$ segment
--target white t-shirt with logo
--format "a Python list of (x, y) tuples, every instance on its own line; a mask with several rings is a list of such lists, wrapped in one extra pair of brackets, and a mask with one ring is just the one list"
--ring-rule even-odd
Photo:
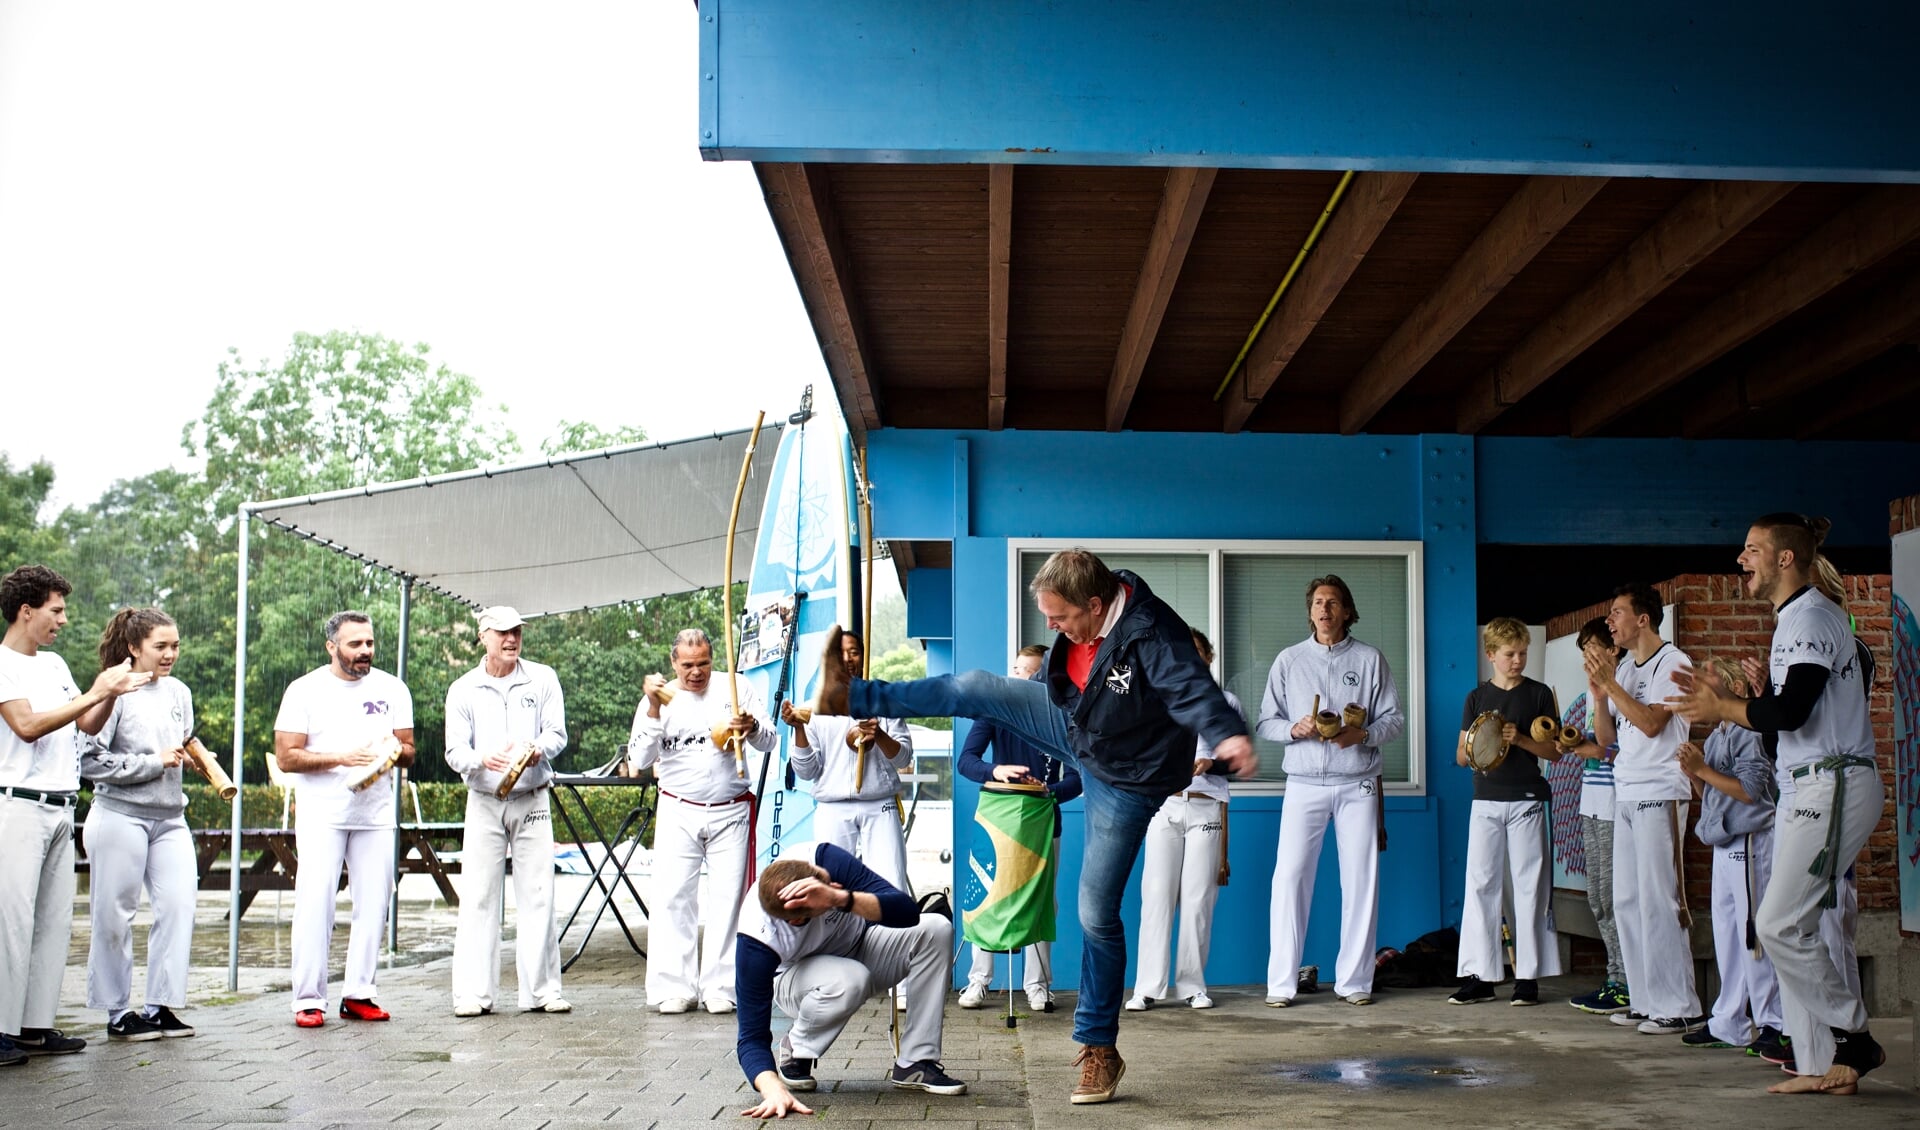
[[(79, 787), (79, 749), (76, 724), (69, 723), (33, 742), (24, 741), (8, 726), (0, 722), (0, 787), (15, 787), (48, 792), (76, 792)], [(43, 648), (31, 656), (0, 645), (0, 703), (24, 699), (33, 712), (40, 713), (64, 706), (82, 693), (75, 684), (68, 666), (60, 656)]]
[[(1617, 703), (1610, 700), (1607, 706), (1615, 724), (1619, 748), (1614, 764), (1614, 784), (1617, 803), (1657, 800), (1686, 800), (1692, 796), (1689, 781), (1676, 758), (1678, 747), (1688, 739), (1689, 725), (1683, 717), (1673, 713), (1661, 731), (1649, 736), (1624, 718)], [(1666, 699), (1679, 695), (1673, 672), (1692, 667), (1688, 657), (1670, 643), (1666, 643), (1643, 663), (1636, 662), (1630, 651), (1619, 663), (1615, 672), (1616, 681), (1637, 703), (1664, 707)]]
[[(346, 753), (365, 747), (393, 731), (413, 728), (412, 698), (405, 684), (389, 673), (376, 669), (357, 681), (338, 678), (330, 665), (320, 667), (289, 684), (275, 722), (276, 731), (306, 734), (305, 747), (314, 753)], [(375, 768), (370, 766), (337, 766), (330, 769), (290, 774), (297, 792), (295, 803), (298, 823), (351, 829), (390, 828), (396, 824), (390, 776), (357, 793), (350, 788)]]
[(1875, 747), (1861, 665), (1845, 613), (1830, 598), (1810, 587), (1793, 596), (1779, 609), (1770, 655), (1770, 678), (1775, 694), (1781, 693), (1791, 666), (1810, 663), (1826, 668), (1830, 675), (1806, 721), (1799, 729), (1778, 734), (1777, 771), (1784, 779), (1790, 770), (1837, 755), (1874, 758)]

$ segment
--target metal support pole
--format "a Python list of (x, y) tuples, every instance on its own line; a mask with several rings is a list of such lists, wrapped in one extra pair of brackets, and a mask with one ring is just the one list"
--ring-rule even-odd
[[(392, 784), (395, 816), (393, 892), (389, 909), (389, 954), (396, 954), (398, 949), (398, 929), (400, 865), (403, 848), (399, 826), (403, 819), (404, 789), (403, 781), (409, 770), (401, 769), (393, 774)], [(412, 596), (414, 577), (403, 575), (400, 596), (398, 633), (396, 646), (395, 675), (404, 683), (406, 679)]]
[(233, 716), (233, 781), (239, 788), (232, 802), (232, 836), (230, 842), (229, 975), (228, 992), (238, 992), (241, 877), (241, 835), (244, 795), (245, 690), (247, 663), (249, 556), (249, 509), (243, 504), (237, 510), (238, 544), (236, 635)]

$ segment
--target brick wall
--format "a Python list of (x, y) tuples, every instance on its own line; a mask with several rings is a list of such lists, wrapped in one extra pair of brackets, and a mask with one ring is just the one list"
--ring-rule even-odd
[[(1878, 667), (1869, 705), (1881, 774), (1887, 785), (1889, 806), (1859, 859), (1857, 872), (1861, 909), (1898, 909), (1898, 843), (1890, 802), (1894, 794), (1893, 726), (1894, 718), (1890, 576), (1878, 574), (1844, 577), (1848, 609), (1855, 618), (1858, 636), (1872, 649)], [(1774, 618), (1770, 604), (1745, 595), (1740, 575), (1685, 574), (1655, 585), (1665, 603), (1675, 605), (1674, 643), (1697, 662), (1716, 655), (1736, 660), (1749, 655), (1764, 659), (1770, 647)], [(1690, 827), (1687, 846), (1688, 901), (1698, 919), (1706, 918), (1710, 888), (1711, 851), (1694, 837)], [(1605, 615), (1609, 602), (1604, 601), (1548, 620), (1546, 633), (1550, 639), (1573, 634), (1589, 619)], [(1920, 528), (1920, 495), (1894, 504), (1893, 523), (1905, 520)]]

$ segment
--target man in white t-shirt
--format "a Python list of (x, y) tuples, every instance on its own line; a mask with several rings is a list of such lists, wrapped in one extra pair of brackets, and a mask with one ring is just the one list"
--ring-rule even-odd
[(1681, 1035), (1706, 1027), (1695, 986), (1683, 881), (1679, 868), (1691, 785), (1675, 754), (1688, 737), (1688, 723), (1664, 704), (1676, 691), (1675, 673), (1691, 670), (1688, 657), (1657, 634), (1663, 615), (1662, 598), (1650, 585), (1635, 583), (1617, 589), (1606, 620), (1614, 644), (1628, 651), (1615, 665), (1602, 647), (1586, 653), (1586, 671), (1596, 699), (1592, 704), (1595, 738), (1600, 747), (1619, 744), (1613, 767), (1616, 810), (1613, 852), (1614, 914), (1633, 1010), (1609, 1016), (1614, 1023), (1636, 1025), (1641, 1033)]
[(1825, 910), (1833, 908), (1843, 873), (1856, 861), (1882, 816), (1886, 790), (1878, 769), (1869, 704), (1870, 654), (1862, 656), (1848, 622), (1838, 573), (1819, 551), (1831, 524), (1825, 519), (1777, 512), (1754, 521), (1738, 560), (1750, 595), (1773, 604), (1777, 617), (1763, 695), (1737, 700), (1705, 680), (1685, 680), (1672, 705), (1690, 720), (1710, 724), (1725, 720), (1758, 732), (1778, 734), (1777, 774), (1787, 786), (1776, 809), (1772, 878), (1755, 914), (1755, 929), (1777, 976), (1791, 1056), (1785, 1066), (1795, 1077), (1768, 1088), (1779, 1093), (1855, 1094), (1861, 1075), (1885, 1063), (1885, 1052), (1868, 1030), (1868, 1014), (1859, 991), (1837, 968), (1831, 944), (1821, 928)]
[(101, 672), (82, 695), (64, 661), (49, 649), (67, 621), (66, 600), (72, 586), (52, 569), (32, 564), (14, 570), (0, 580), (0, 612), (7, 624), (0, 650), (0, 790), (0, 960), (0, 1067), (22, 1063), (28, 1055), (73, 1053), (85, 1049), (85, 1040), (52, 1029), (68, 951), (75, 884), (72, 829), (79, 782), (79, 754), (75, 730), (97, 735), (108, 718), (114, 699), (151, 681), (152, 673), (135, 673), (128, 662)]
[(302, 1028), (320, 1028), (326, 1016), (328, 967), (338, 879), (344, 862), (348, 870), (352, 915), (341, 1008), (342, 1018), (383, 1022), (391, 1017), (373, 1001), (377, 960), (394, 882), (395, 798), (388, 771), (413, 764), (413, 707), (408, 689), (400, 679), (372, 667), (376, 637), (366, 612), (342, 611), (328, 618), (325, 645), (330, 662), (294, 681), (286, 690), (275, 725), (275, 757), (280, 769), (294, 777), (298, 868), (290, 950), (295, 1023)]

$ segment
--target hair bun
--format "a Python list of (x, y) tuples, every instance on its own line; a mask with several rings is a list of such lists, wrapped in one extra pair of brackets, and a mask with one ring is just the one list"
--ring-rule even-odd
[(1823, 517), (1809, 517), (1807, 521), (1808, 527), (1814, 538), (1816, 546), (1823, 545), (1833, 524), (1830, 519)]

